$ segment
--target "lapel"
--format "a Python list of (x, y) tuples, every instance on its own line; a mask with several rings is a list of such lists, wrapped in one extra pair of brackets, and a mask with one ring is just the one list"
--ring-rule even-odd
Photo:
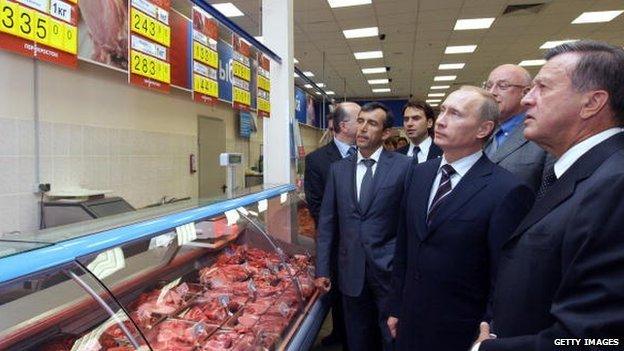
[(597, 145), (591, 149), (578, 159), (548, 191), (546, 195), (536, 202), (530, 211), (507, 242), (520, 235), (544, 217), (560, 204), (570, 197), (574, 193), (577, 183), (591, 176), (596, 169), (609, 157), (616, 151), (624, 149), (624, 133), (619, 133)]
[(326, 154), (331, 161), (332, 162), (342, 159), (342, 156), (335, 142), (332, 140), (327, 146), (326, 150)]
[[(519, 124), (508, 137), (503, 144), (497, 149), (495, 153), (490, 156), (492, 162), (498, 163), (504, 159), (513, 152), (528, 142), (523, 133), (524, 128), (523, 124)], [(494, 138), (492, 136), (490, 143), (492, 143)]]
[(364, 209), (359, 209), (362, 211), (361, 214), (366, 214), (374, 202), (380, 189), (387, 177), (390, 173), (392, 166), (392, 159), (395, 153), (389, 152), (384, 149), (381, 153), (374, 175), (373, 180), (373, 189), (374, 193), (372, 198), (368, 205), (368, 207)]
[(432, 142), (427, 156), (427, 160), (429, 160), (441, 157), (443, 152), (442, 151), (439, 147)]
[(461, 179), (457, 185), (448, 196), (448, 198), (442, 202), (436, 215), (427, 232), (430, 236), (448, 217), (454, 214), (478, 192), (487, 185), (494, 164), (484, 154)]
[(413, 206), (409, 206), (415, 211), (415, 216), (409, 215), (407, 217), (415, 219), (415, 227), (418, 229), (417, 232), (420, 238), (424, 240), (427, 236), (428, 229), (426, 224), (427, 210), (430, 193), (441, 162), (441, 158), (428, 162), (426, 162), (418, 165), (418, 170), (423, 170), (418, 172), (418, 179), (413, 175), (411, 180), (412, 188), (409, 199), (414, 202)]
[(346, 157), (346, 161), (347, 159), (346, 166), (347, 170), (346, 179), (348, 179), (347, 185), (347, 189), (350, 189), (349, 193), (351, 200), (360, 214), (362, 213), (357, 198), (357, 180), (356, 182), (357, 176), (356, 168), (357, 158), (357, 154)]

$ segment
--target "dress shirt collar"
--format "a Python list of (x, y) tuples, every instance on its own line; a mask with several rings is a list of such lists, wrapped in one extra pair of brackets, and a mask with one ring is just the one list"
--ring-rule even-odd
[[(481, 157), (484, 151), (480, 150), (470, 155), (451, 163), (450, 164), (455, 170), (457, 174), (461, 177), (463, 177)], [(445, 164), (449, 164), (445, 158), (444, 154), (441, 163), (438, 172), (440, 172), (440, 168)]]
[[(377, 164), (379, 161), (380, 156), (383, 149), (383, 146), (381, 146), (368, 158), (375, 160), (375, 164)], [(361, 154), (359, 148), (357, 153), (358, 157), (357, 156), (357, 161), (358, 165), (363, 159), (365, 159)]]
[(334, 142), (338, 149), (342, 157), (344, 158), (348, 156), (348, 152), (351, 145), (350, 145), (339, 140), (335, 137), (333, 138)]
[(523, 123), (523, 122), (525, 118), (525, 112), (523, 112), (513, 116), (500, 124), (500, 126), (499, 130), (501, 130), (504, 134), (508, 134), (512, 132), (515, 128), (517, 126)]
[[(430, 146), (431, 148), (432, 141), (431, 137), (427, 136), (418, 146), (419, 147), (421, 152), (425, 152), (425, 150), (429, 150)], [(414, 144), (410, 141), (410, 144), (407, 155), (410, 155), (415, 156), (414, 153), (414, 149), (416, 145)]]
[(595, 146), (616, 134), (624, 131), (624, 128), (615, 127), (606, 130), (584, 140), (570, 148), (555, 162), (554, 167), (555, 174), (558, 179), (583, 155)]

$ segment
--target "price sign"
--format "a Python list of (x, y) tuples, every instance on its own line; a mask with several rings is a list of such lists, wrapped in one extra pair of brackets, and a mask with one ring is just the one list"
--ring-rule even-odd
[(260, 111), (267, 112), (271, 111), (270, 110), (270, 102), (266, 100), (259, 98), (257, 100), (258, 107), (257, 105), (258, 112), (260, 115)]
[(215, 51), (197, 42), (193, 42), (193, 58), (198, 61), (202, 63), (206, 64), (214, 68), (218, 68), (218, 55), (217, 51)]
[(192, 15), (193, 21), (193, 31), (192, 35), (193, 45), (193, 76), (193, 100), (211, 105), (218, 101), (219, 89), (217, 79), (217, 73), (219, 58), (217, 50), (218, 30), (217, 24), (208, 14), (198, 7), (194, 7)]
[(249, 88), (251, 77), (250, 58), (250, 44), (235, 34), (232, 34), (233, 59), (231, 65), (233, 77), (232, 80), (232, 102), (233, 108), (246, 111), (250, 110), (251, 100), (251, 94)]
[(237, 103), (241, 105), (243, 105), (250, 106), (251, 102), (251, 95), (249, 91), (244, 90), (237, 87), (233, 87), (233, 103)]
[(270, 62), (269, 58), (261, 53), (258, 53), (257, 88), (257, 106), (258, 116), (263, 117), (270, 117), (270, 89), (271, 85), (270, 80)]
[(194, 74), (193, 79), (194, 77), (194, 91), (206, 95), (213, 97), (218, 98), (218, 85), (217, 81), (210, 79), (198, 74)]
[(270, 80), (264, 77), (259, 75), (258, 78), (258, 88), (259, 88), (267, 92), (270, 92)]
[(251, 73), (250, 68), (237, 61), (232, 61), (232, 71), (234, 75), (235, 76), (240, 78), (246, 81), (250, 81), (251, 77)]
[(42, 1), (31, 0), (27, 2), (30, 7), (10, 0), (0, 0), (0, 47), (20, 54), (71, 67), (75, 67), (77, 63), (76, 55), (78, 42), (77, 19), (77, 10), (75, 4), (65, 2), (60, 0)]
[(166, 92), (170, 91), (171, 73), (170, 56), (168, 52), (171, 45), (171, 29), (169, 25), (169, 13), (171, 5), (170, 0), (128, 0), (128, 18), (131, 35), (131, 44), (128, 49), (130, 58), (129, 83), (157, 91)]

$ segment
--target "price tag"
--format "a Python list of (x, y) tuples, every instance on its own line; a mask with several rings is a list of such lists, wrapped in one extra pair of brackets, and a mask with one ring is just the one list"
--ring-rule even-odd
[(250, 68), (237, 61), (232, 61), (232, 68), (234, 76), (238, 77), (247, 81), (250, 81), (251, 75), (251, 73)]
[(214, 68), (218, 68), (218, 53), (215, 51), (197, 42), (193, 42), (193, 58), (196, 60)]
[(238, 206), (237, 211), (246, 216), (250, 214), (249, 213), (244, 207), (239, 207)]
[(62, 1), (58, 0), (52, 0), (50, 7), (50, 14), (54, 17), (58, 19), (62, 20), (66, 22), (71, 22), (72, 12), (72, 6)]
[(170, 47), (170, 28), (159, 21), (132, 7), (131, 12), (131, 29), (132, 31), (155, 41), (167, 47)]
[(264, 77), (259, 75), (258, 78), (258, 88), (262, 89), (268, 92), (270, 92), (270, 80)]
[(178, 243), (179, 246), (183, 246), (185, 244), (196, 240), (197, 238), (196, 227), (194, 222), (191, 223), (177, 227), (176, 226), (176, 231)]
[(226, 211), (225, 214), (227, 221), (227, 226), (232, 226), (232, 225), (237, 223), (240, 218), (240, 214), (235, 210), (228, 210), (230, 211)]
[(29, 7), (36, 9), (42, 12), (47, 13), (48, 11), (49, 0), (15, 0), (18, 2)]
[(131, 50), (131, 72), (135, 74), (163, 82), (169, 84), (170, 82), (170, 64), (134, 50)]
[(124, 268), (125, 268), (125, 260), (123, 252), (120, 247), (112, 249), (106, 251), (98, 255), (87, 267), (97, 278), (102, 279), (109, 276), (114, 273)]
[(18, 29), (19, 25), (18, 21), (19, 15), (19, 10), (20, 6), (17, 4), (3, 0), (0, 0), (0, 31), (9, 34), (17, 36), (18, 34)]
[(267, 101), (263, 99), (258, 98), (257, 101), (257, 108), (262, 111), (269, 112), (270, 110), (270, 102)]
[(182, 278), (178, 278), (165, 286), (162, 288), (158, 298), (157, 299), (157, 304), (162, 304), (164, 298), (169, 290), (170, 290), (175, 287), (180, 283), (181, 279)]
[(193, 76), (194, 91), (198, 92), (205, 95), (216, 97), (218, 97), (218, 84), (216, 81), (209, 79), (195, 73)]
[(236, 87), (233, 87), (233, 101), (242, 104), (249, 106), (251, 103), (251, 99), (250, 92), (248, 91), (243, 90)]
[(280, 203), (283, 204), (287, 201), (288, 197), (288, 193), (283, 193), (281, 194), (280, 195)]
[(258, 201), (258, 212), (261, 213), (267, 210), (268, 208), (268, 201), (267, 199), (263, 199), (263, 200)]

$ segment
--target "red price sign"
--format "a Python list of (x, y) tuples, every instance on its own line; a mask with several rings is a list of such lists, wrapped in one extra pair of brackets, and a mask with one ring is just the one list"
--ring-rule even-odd
[(233, 77), (232, 78), (232, 104), (234, 109), (244, 110), (246, 111), (250, 110), (251, 103), (250, 80), (251, 75), (250, 54), (250, 47), (249, 43), (235, 34), (232, 34), (233, 59), (232, 64)]
[(193, 100), (204, 103), (211, 105), (218, 101), (219, 90), (217, 78), (218, 60), (217, 42), (218, 38), (218, 27), (216, 22), (206, 13), (198, 7), (194, 7), (192, 16), (193, 22), (192, 44), (193, 66)]

